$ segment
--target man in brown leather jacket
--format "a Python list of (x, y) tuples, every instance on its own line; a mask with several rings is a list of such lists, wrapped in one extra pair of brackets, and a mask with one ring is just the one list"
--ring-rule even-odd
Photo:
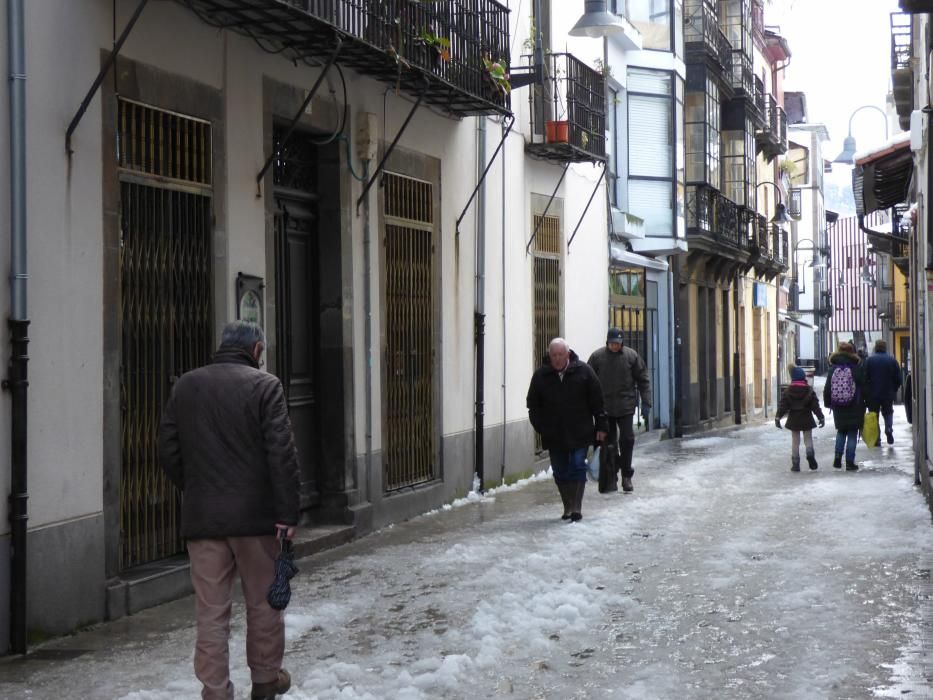
[(634, 349), (623, 345), (623, 335), (620, 329), (612, 328), (607, 332), (607, 345), (593, 352), (588, 361), (599, 379), (602, 387), (606, 412), (609, 417), (609, 431), (607, 443), (600, 454), (600, 466), (599, 491), (603, 493), (618, 491), (618, 473), (621, 469), (623, 492), (633, 492), (632, 478), (634, 474), (632, 461), (635, 439), (633, 427), (633, 419), (639, 393), (643, 415), (651, 409), (651, 400), (649, 372), (643, 360)]
[(284, 653), (284, 627), (282, 613), (271, 608), (265, 598), (274, 576), (274, 562), (279, 548), (276, 533), (291, 539), (299, 519), (299, 482), (297, 456), (282, 385), (276, 377), (259, 369), (266, 342), (261, 328), (253, 323), (233, 322), (224, 328), (221, 344), (211, 364), (184, 374), (176, 383), (163, 412), (160, 435), (161, 463), (170, 480), (183, 492), (181, 531), (186, 539), (196, 600), (197, 639), (194, 666), (205, 700), (233, 700), (235, 691), (229, 676), (228, 643), (234, 576), (239, 573), (247, 612), (246, 654), (252, 681), (253, 700), (273, 699), (290, 688), (290, 676), (281, 666)]

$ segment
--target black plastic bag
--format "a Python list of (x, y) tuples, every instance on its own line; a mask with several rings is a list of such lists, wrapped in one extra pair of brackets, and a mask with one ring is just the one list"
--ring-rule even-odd
[(299, 571), (293, 560), (292, 540), (281, 538), (281, 550), (274, 561), (275, 572), (274, 577), (267, 594), (267, 601), (274, 610), (285, 610), (291, 598), (290, 579)]

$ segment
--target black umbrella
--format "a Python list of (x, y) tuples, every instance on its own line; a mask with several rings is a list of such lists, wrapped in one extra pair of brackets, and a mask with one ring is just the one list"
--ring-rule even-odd
[(293, 560), (294, 557), (291, 540), (282, 538), (280, 551), (274, 563), (275, 569), (274, 577), (267, 594), (267, 601), (274, 610), (285, 610), (291, 598), (290, 579), (299, 571)]

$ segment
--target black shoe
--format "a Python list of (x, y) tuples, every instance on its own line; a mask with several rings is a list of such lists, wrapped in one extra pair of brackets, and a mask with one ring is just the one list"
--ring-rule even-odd
[(577, 522), (581, 520), (582, 520), (582, 514), (578, 512), (575, 512), (570, 515), (570, 520), (573, 522)]
[(621, 481), (622, 485), (622, 490), (627, 493), (633, 492), (634, 490), (631, 477), (627, 477), (623, 476)]
[(291, 688), (291, 681), (289, 673), (283, 669), (279, 669), (277, 680), (265, 683), (252, 683), (251, 700), (275, 700), (276, 696), (286, 693)]
[(846, 471), (857, 471), (859, 467), (858, 466), (854, 461), (852, 461), (846, 460)]
[(800, 472), (800, 462), (799, 457), (795, 458), (792, 458), (792, 462), (791, 471), (794, 472)]
[(841, 469), (842, 467), (842, 463), (841, 461), (842, 459), (840, 455), (836, 455), (833, 462), (833, 468), (837, 469)]
[(891, 445), (892, 444), (894, 443), (893, 432), (889, 432), (887, 433), (886, 434), (887, 444)]
[(807, 460), (810, 470), (818, 470), (818, 464), (815, 455), (807, 455)]
[(566, 513), (564, 514), (562, 514), (561, 519), (564, 520), (569, 520), (571, 519), (571, 515)]

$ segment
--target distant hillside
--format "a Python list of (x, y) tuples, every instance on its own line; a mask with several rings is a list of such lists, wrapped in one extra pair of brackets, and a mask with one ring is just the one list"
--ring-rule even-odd
[(826, 209), (839, 213), (841, 217), (853, 216), (856, 213), (854, 200), (850, 183), (842, 185), (826, 181), (824, 181), (824, 200)]

